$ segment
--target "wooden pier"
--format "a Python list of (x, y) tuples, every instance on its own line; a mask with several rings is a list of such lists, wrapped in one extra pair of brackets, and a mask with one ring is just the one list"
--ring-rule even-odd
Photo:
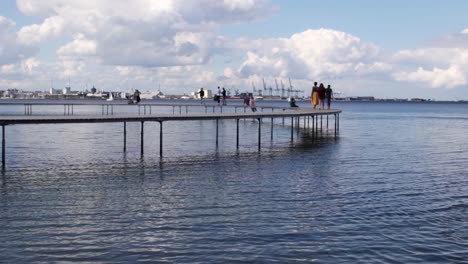
[[(284, 124), (285, 119), (290, 118), (291, 132), (291, 141), (294, 141), (294, 129), (300, 128), (301, 118), (304, 120), (304, 128), (312, 119), (312, 125), (308, 127), (315, 133), (323, 128), (323, 117), (326, 117), (327, 127), (329, 115), (334, 117), (334, 135), (336, 136), (339, 131), (339, 116), (341, 110), (332, 109), (330, 110), (321, 110), (309, 108), (292, 108), (261, 106), (256, 107), (262, 111), (251, 112), (249, 107), (238, 105), (225, 106), (209, 105), (138, 105), (138, 114), (113, 114), (113, 108), (115, 104), (102, 105), (102, 111), (101, 115), (74, 115), (72, 104), (64, 104), (64, 115), (32, 115), (32, 104), (25, 104), (25, 115), (21, 116), (0, 116), (0, 124), (2, 127), (2, 169), (5, 170), (6, 164), (6, 139), (5, 132), (6, 126), (13, 125), (38, 124), (59, 124), (82, 123), (123, 123), (123, 151), (126, 152), (127, 122), (141, 122), (141, 155), (143, 155), (144, 145), (144, 122), (158, 122), (160, 126), (159, 137), (159, 154), (162, 159), (163, 153), (163, 122), (175, 121), (216, 120), (216, 144), (218, 144), (218, 126), (219, 120), (226, 120), (228, 119), (236, 121), (236, 147), (239, 148), (239, 120), (248, 118), (258, 120), (258, 149), (261, 150), (261, 136), (262, 120), (267, 119), (271, 119), (271, 138), (273, 138), (273, 129), (274, 119), (282, 118)], [(151, 112), (152, 107), (158, 107), (156, 106), (173, 107), (173, 114), (155, 114)], [(204, 107), (204, 113), (188, 113), (188, 107)], [(234, 108), (235, 112), (221, 112), (224, 107), (229, 107)], [(264, 109), (271, 109), (271, 112), (265, 112)], [(210, 114), (207, 109), (214, 108)], [(215, 112), (216, 107), (220, 109), (219, 112)], [(174, 109), (179, 108), (178, 114)], [(185, 113), (181, 112), (185, 106)], [(237, 111), (243, 108), (242, 112)], [(107, 111), (103, 110), (107, 107)]]

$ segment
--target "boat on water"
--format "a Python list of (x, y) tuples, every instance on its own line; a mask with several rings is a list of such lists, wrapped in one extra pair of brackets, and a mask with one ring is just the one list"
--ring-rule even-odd
[(193, 98), (192, 97), (185, 95), (181, 96), (180, 99), (188, 100)]
[(254, 96), (254, 99), (257, 100), (262, 100), (265, 98), (262, 96)]

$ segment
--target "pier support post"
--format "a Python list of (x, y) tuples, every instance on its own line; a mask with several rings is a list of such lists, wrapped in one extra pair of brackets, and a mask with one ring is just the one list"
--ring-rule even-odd
[(334, 122), (335, 120), (334, 125), (334, 135), (336, 138), (337, 134), (337, 116), (338, 115), (334, 114)]
[(6, 149), (5, 134), (5, 125), (2, 125), (2, 171), (5, 171), (6, 164), (5, 164), (6, 159), (5, 155), (6, 155), (5, 147)]
[(318, 134), (318, 129), (319, 131), (318, 126), (318, 121), (319, 117), (317, 116), (316, 115), (315, 122), (315, 133), (313, 134)]
[(323, 115), (320, 115), (320, 127), (322, 133), (323, 127)]
[(160, 127), (160, 158), (164, 157), (163, 156), (163, 122), (161, 121), (159, 121)]
[(340, 125), (340, 114), (339, 113), (337, 114), (338, 118), (337, 120), (338, 120), (337, 126), (337, 130), (339, 133)]
[(124, 128), (123, 135), (124, 133), (123, 146), (123, 151), (126, 152), (126, 139), (127, 131), (126, 122), (124, 122)]
[(271, 121), (271, 141), (273, 141), (273, 129), (274, 123), (274, 119), (272, 116)]
[(293, 141), (294, 127), (294, 117), (291, 117), (291, 141)]
[(236, 149), (239, 149), (239, 119), (236, 119)]
[(144, 121), (141, 121), (141, 154), (143, 157), (144, 151)]
[(216, 119), (216, 147), (218, 147), (218, 142), (219, 128), (219, 119)]
[(258, 124), (259, 122), (258, 131), (258, 150), (262, 149), (261, 148), (261, 127), (262, 121), (261, 123), (262, 119), (260, 118), (258, 118)]
[(312, 115), (312, 134), (315, 134), (315, 117), (316, 116)]

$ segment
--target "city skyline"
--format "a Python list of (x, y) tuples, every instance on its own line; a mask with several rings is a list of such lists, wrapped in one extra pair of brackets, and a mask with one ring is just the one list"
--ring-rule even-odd
[(56, 0), (43, 2), (30, 0), (6, 1), (0, 3), (0, 89), (47, 90), (51, 85), (51, 79), (57, 89), (67, 86), (70, 78), (73, 91), (95, 86), (109, 91), (128, 91), (133, 88), (154, 91), (160, 89), (167, 94), (184, 94), (202, 87), (214, 90), (218, 86), (245, 91), (252, 91), (252, 83), (260, 88), (264, 77), (268, 86), (275, 87), (275, 79), (287, 83), (290, 77), (295, 89), (304, 90), (307, 97), (313, 81), (331, 84), (334, 89), (343, 92), (344, 96), (373, 96), (381, 98), (424, 98), (442, 100), (468, 100), (468, 27), (464, 13), (468, 6), (465, 1), (452, 1), (448, 4), (437, 1), (390, 1), (386, 2), (364, 1), (271, 1), (265, 0), (253, 1), (243, 0), (221, 1), (155, 1), (147, 0), (131, 1), (74, 1)]

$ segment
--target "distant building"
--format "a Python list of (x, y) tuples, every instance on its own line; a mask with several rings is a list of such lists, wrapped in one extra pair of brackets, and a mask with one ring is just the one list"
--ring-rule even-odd
[(62, 90), (58, 89), (55, 89), (51, 87), (49, 91), (49, 92), (51, 95), (55, 95), (62, 94)]
[(67, 95), (71, 94), (71, 87), (64, 87), (62, 93), (63, 91), (63, 95)]

